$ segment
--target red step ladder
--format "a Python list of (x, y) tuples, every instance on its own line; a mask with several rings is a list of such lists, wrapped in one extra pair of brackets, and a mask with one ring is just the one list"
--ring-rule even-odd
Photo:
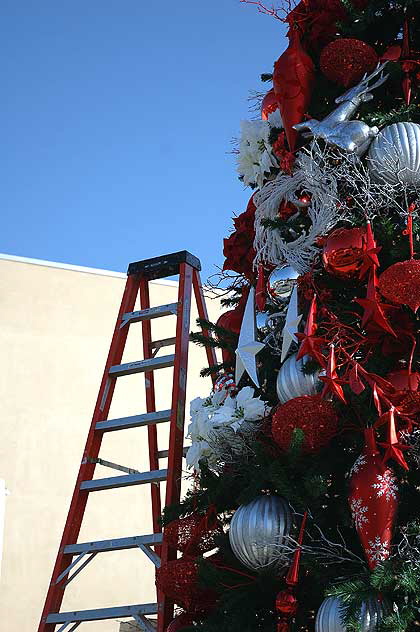
[[(97, 554), (109, 551), (140, 548), (157, 567), (169, 560), (176, 558), (177, 552), (167, 546), (163, 540), (159, 520), (161, 513), (160, 482), (166, 481), (166, 506), (179, 501), (181, 486), (190, 320), (191, 297), (194, 290), (199, 318), (208, 319), (199, 272), (201, 268), (199, 260), (186, 251), (129, 264), (128, 276), (78, 476), (39, 626), (37, 632), (53, 632), (59, 624), (58, 632), (73, 632), (82, 622), (131, 617), (146, 632), (156, 632), (155, 622), (147, 617), (157, 614), (158, 632), (163, 632), (173, 617), (173, 604), (161, 594), (157, 594), (157, 603), (65, 612), (60, 612), (66, 586)], [(82, 543), (77, 542), (89, 494), (96, 491), (151, 483), (151, 500), (153, 523), (153, 534)], [(147, 425), (150, 471), (140, 472), (99, 458), (102, 437), (105, 433)], [(146, 414), (107, 420), (117, 378), (136, 373), (145, 373)], [(149, 281), (179, 274), (178, 302), (150, 308)], [(156, 411), (154, 370), (174, 366), (171, 409)], [(141, 321), (144, 359), (126, 364), (121, 363), (130, 325)], [(152, 341), (150, 320), (155, 318), (176, 314), (176, 334), (174, 338)], [(159, 451), (156, 424), (170, 422), (168, 450)], [(97, 463), (125, 472), (125, 474), (108, 478), (93, 478)], [(206, 348), (209, 366), (217, 364), (214, 349)], [(175, 345), (174, 354), (158, 356), (160, 348)], [(167, 469), (160, 469), (158, 461), (163, 458), (168, 458)], [(140, 297), (140, 311), (133, 311), (138, 293)]]

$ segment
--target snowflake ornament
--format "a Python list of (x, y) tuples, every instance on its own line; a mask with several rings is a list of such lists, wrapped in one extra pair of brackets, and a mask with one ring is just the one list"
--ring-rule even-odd
[(363, 505), (362, 499), (352, 499), (351, 502), (350, 507), (353, 519), (357, 530), (361, 530), (364, 524), (368, 524), (369, 520), (367, 515), (365, 515), (368, 511), (368, 507)]
[(356, 460), (349, 473), (350, 477), (355, 474), (359, 472), (363, 466), (367, 464), (367, 460), (366, 455), (362, 454)]
[(392, 471), (389, 469), (384, 472), (383, 475), (378, 474), (376, 483), (372, 484), (372, 488), (376, 490), (377, 497), (384, 497), (388, 503), (392, 499), (397, 500), (398, 493), (398, 489), (397, 480), (395, 476)]
[(390, 554), (389, 547), (389, 542), (381, 540), (380, 536), (376, 536), (374, 540), (369, 540), (369, 546), (370, 548), (366, 550), (366, 552), (370, 560), (374, 562), (380, 562), (384, 561), (388, 558)]

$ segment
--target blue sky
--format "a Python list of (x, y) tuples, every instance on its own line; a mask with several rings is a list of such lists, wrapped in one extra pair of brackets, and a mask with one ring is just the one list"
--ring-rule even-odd
[(0, 47), (3, 95), (1, 109), (3, 165), (0, 192), (3, 223), (0, 235), (0, 252), (125, 272), (128, 262), (187, 248), (202, 260), (204, 278), (222, 263), (222, 240), (230, 231), (232, 213), (243, 211), (251, 192), (237, 180), (234, 156), (229, 154), (231, 138), (238, 135), (240, 119), (249, 118), (247, 98), (250, 89), (265, 90), (259, 79), (260, 72), (270, 72), (274, 61), (286, 46), (283, 24), (236, 0), (154, 0), (72, 0), (35, 2), (7, 0), (2, 3)]

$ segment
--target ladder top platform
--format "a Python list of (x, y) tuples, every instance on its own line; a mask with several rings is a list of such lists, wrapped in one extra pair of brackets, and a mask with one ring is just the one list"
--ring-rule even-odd
[(178, 252), (169, 254), (136, 262), (130, 263), (127, 272), (128, 275), (137, 275), (148, 280), (152, 280), (174, 275), (179, 274), (179, 265), (185, 262), (200, 272), (201, 264), (199, 259), (186, 250)]

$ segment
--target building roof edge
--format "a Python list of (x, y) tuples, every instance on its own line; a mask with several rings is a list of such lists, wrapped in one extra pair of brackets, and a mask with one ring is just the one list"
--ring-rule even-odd
[[(111, 277), (124, 279), (128, 277), (125, 273), (109, 270), (76, 265), (33, 258), (24, 257), (10, 254), (0, 253), (0, 260), (4, 260), (47, 267), (51, 267), (64, 270)], [(151, 283), (170, 286), (178, 286), (178, 282), (170, 279), (159, 279), (151, 281)]]

